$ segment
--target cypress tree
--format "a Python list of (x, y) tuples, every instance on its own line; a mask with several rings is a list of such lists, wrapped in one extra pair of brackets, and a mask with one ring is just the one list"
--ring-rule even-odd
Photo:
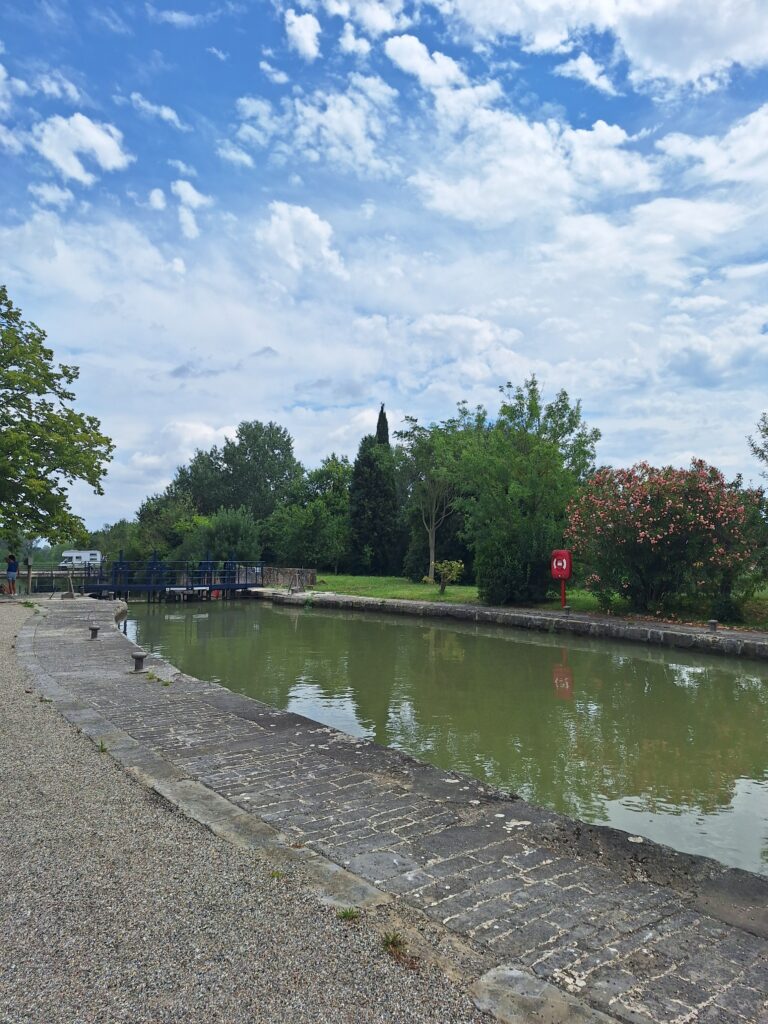
[(393, 458), (389, 447), (379, 442), (376, 436), (368, 435), (362, 439), (353, 468), (349, 494), (350, 508), (350, 541), (352, 562), (355, 572), (383, 575), (393, 572), (397, 531), (397, 498)]
[(380, 445), (386, 446), (388, 449), (390, 444), (389, 439), (389, 435), (388, 422), (385, 411), (384, 402), (381, 405), (376, 428), (376, 442)]

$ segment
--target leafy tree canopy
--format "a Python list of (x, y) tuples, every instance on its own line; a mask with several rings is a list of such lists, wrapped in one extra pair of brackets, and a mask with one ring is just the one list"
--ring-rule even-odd
[(70, 387), (79, 375), (75, 366), (54, 364), (52, 350), (45, 346), (46, 334), (33, 323), (23, 321), (21, 311), (12, 304), (5, 286), (0, 286), (0, 490), (0, 529), (11, 543), (23, 534), (44, 538), (50, 541), (85, 539), (85, 530), (82, 520), (71, 511), (68, 498), (68, 487), (77, 480), (87, 483), (97, 493), (102, 493), (101, 481), (113, 451), (112, 442), (101, 432), (98, 418), (75, 411), (72, 405), (76, 397)]
[(459, 448), (456, 431), (448, 424), (433, 424), (428, 427), (421, 426), (415, 418), (408, 416), (406, 420), (407, 428), (396, 434), (406, 458), (406, 469), (409, 491), (408, 498), (412, 508), (416, 508), (427, 539), (428, 561), (427, 579), (434, 583), (437, 535), (440, 528), (453, 511), (459, 491), (460, 483), (457, 467), (457, 459)]
[(566, 521), (565, 509), (580, 483), (592, 471), (599, 432), (583, 425), (579, 402), (572, 404), (566, 392), (561, 391), (552, 402), (544, 405), (537, 380), (533, 375), (521, 386), (500, 388), (503, 398), (496, 421), (490, 422), (486, 410), (480, 406), (473, 413), (461, 405), (456, 425), (461, 432), (462, 450), (458, 466), (464, 496), (460, 504), (465, 517), (465, 536), (475, 552), (475, 566), (481, 599), (491, 604), (544, 600), (550, 585), (549, 556), (552, 549), (560, 545)]
[(613, 597), (626, 597), (632, 607), (643, 612), (677, 604), (686, 599), (706, 599), (713, 609), (748, 591), (753, 581), (764, 574), (762, 560), (767, 538), (763, 491), (742, 488), (740, 479), (728, 484), (719, 470), (695, 459), (689, 469), (655, 468), (643, 462), (628, 469), (603, 468), (593, 475), (569, 508), (568, 536), (587, 573), (586, 585), (596, 593), (603, 607), (608, 607)]
[(289, 501), (279, 506), (268, 520), (267, 531), (270, 547), (280, 564), (295, 566), (314, 566), (337, 570), (346, 557), (349, 544), (349, 493), (352, 469), (348, 459), (331, 454), (318, 468), (309, 472), (295, 484)]
[(173, 491), (187, 493), (200, 513), (209, 515), (221, 508), (247, 508), (259, 522), (267, 518), (301, 475), (302, 467), (294, 456), (292, 438), (286, 429), (273, 422), (265, 423), (255, 420), (240, 422), (234, 438), (227, 438), (221, 447), (215, 446), (209, 451), (197, 450), (188, 466), (180, 467), (171, 486)]

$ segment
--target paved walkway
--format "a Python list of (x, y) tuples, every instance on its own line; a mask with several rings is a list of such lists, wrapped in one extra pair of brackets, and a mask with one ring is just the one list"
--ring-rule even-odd
[[(272, 825), (288, 843), (311, 849), (455, 935), (494, 968), (475, 991), (478, 1001), (510, 1020), (530, 999), (547, 1020), (611, 1020), (637, 1024), (745, 1024), (768, 1022), (768, 880), (667, 850), (611, 830), (576, 823), (492, 791), (461, 775), (445, 772), (176, 672), (162, 663), (148, 661), (149, 675), (132, 675), (129, 643), (109, 624), (110, 606), (82, 601), (52, 602), (48, 614), (31, 620), (19, 643), (20, 653), (55, 706), (136, 774), (222, 835), (237, 838)], [(101, 640), (92, 643), (86, 639), (89, 619), (102, 623)]]

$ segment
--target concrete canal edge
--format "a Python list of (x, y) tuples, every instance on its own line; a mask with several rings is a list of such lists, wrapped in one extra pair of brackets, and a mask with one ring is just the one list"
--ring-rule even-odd
[(654, 646), (763, 660), (768, 659), (768, 635), (720, 627), (713, 632), (705, 628), (680, 624), (660, 623), (577, 613), (410, 600), (383, 599), (313, 591), (294, 593), (272, 588), (250, 591), (250, 597), (282, 604), (363, 612), (374, 611), (410, 617), (495, 625), (554, 634), (570, 634), (581, 637), (638, 643)]
[[(320, 899), (338, 906), (408, 906), (445, 931), (451, 944), (465, 944), (485, 970), (470, 990), (477, 1006), (504, 1022), (586, 1022), (759, 1021), (768, 1013), (768, 880), (646, 843), (628, 846), (626, 834), (563, 819), (455, 773), (437, 769), (183, 674), (161, 659), (151, 658), (144, 674), (130, 670), (133, 645), (115, 628), (115, 603), (81, 600), (52, 603), (27, 621), (17, 640), (17, 655), (36, 689), (74, 726), (104, 748), (135, 778), (226, 841), (265, 852), (277, 861), (301, 860)], [(728, 1008), (736, 996), (745, 1012), (733, 1016)], [(87, 640), (90, 625), (101, 627), (98, 641)]]

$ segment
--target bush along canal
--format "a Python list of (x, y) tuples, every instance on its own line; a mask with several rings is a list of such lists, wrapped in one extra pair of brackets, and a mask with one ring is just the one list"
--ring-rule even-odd
[(492, 786), (585, 822), (603, 824), (735, 867), (768, 875), (768, 684), (763, 663), (569, 636), (551, 636), (496, 627), (246, 602), (212, 603), (204, 607), (130, 605), (127, 630), (139, 645), (166, 658), (183, 671), (362, 738), (400, 750), (439, 767), (464, 772)]

